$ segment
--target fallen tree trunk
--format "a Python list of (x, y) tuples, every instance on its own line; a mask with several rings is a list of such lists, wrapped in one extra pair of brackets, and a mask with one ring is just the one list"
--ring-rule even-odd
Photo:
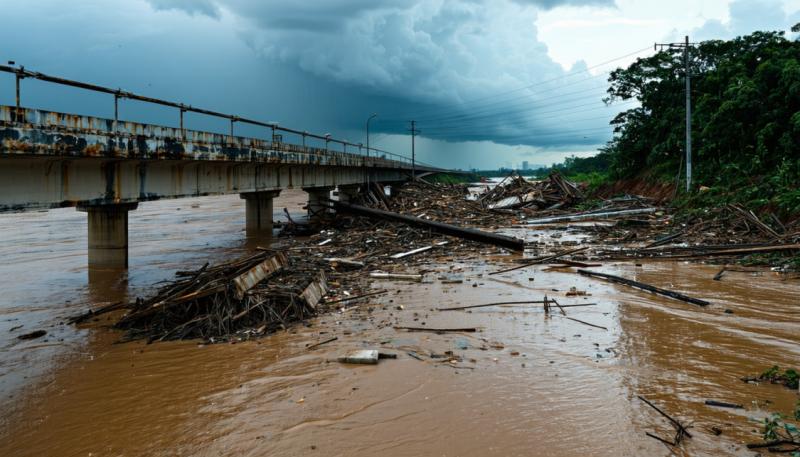
[(680, 293), (660, 288), (650, 285), (613, 275), (581, 269), (577, 270), (577, 272), (582, 275), (602, 278), (614, 282), (649, 291), (661, 295), (676, 299), (704, 307), (710, 304), (708, 301), (687, 296)]
[(341, 202), (333, 202), (335, 209), (376, 219), (393, 221), (415, 226), (427, 228), (439, 233), (479, 242), (496, 245), (518, 251), (524, 250), (524, 240), (508, 236), (491, 233), (469, 228), (464, 228), (453, 225), (387, 211), (370, 208), (358, 205), (354, 205)]

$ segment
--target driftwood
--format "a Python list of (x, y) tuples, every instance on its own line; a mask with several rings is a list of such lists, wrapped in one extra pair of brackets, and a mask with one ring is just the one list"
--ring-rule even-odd
[(649, 436), (657, 439), (669, 445), (674, 446), (679, 444), (683, 435), (689, 438), (693, 438), (685, 425), (673, 418), (642, 396), (637, 396), (637, 398), (644, 402), (660, 414), (671, 422), (677, 431), (674, 441), (670, 442), (647, 432), (645, 433)]
[(355, 205), (339, 202), (333, 202), (336, 209), (372, 218), (397, 222), (427, 228), (440, 233), (479, 242), (496, 245), (518, 251), (524, 250), (524, 241), (520, 239), (469, 228), (465, 228), (412, 216)]
[[(563, 316), (567, 319), (589, 326), (605, 330), (609, 330), (606, 327), (594, 324), (587, 322), (574, 318), (566, 316)], [(558, 305), (556, 301), (556, 303), (559, 307), (562, 305)]]
[[(533, 301), (524, 301), (502, 302), (474, 305), (456, 307), (446, 308), (438, 308), (437, 311), (451, 311), (462, 310), (486, 307), (515, 305), (526, 304), (544, 304), (545, 300), (535, 300)], [(575, 307), (596, 306), (596, 303), (585, 303), (582, 304), (558, 305), (564, 308), (569, 307)], [(547, 303), (554, 301), (551, 298)]]
[(534, 265), (539, 264), (562, 257), (571, 254), (583, 251), (589, 248), (588, 246), (561, 252), (553, 255), (542, 257), (533, 261), (520, 265), (510, 268), (493, 272), (487, 273), (491, 275), (499, 274), (524, 268)]
[(313, 344), (310, 345), (306, 347), (306, 350), (310, 350), (312, 349), (331, 342), (338, 340), (338, 337), (333, 337), (326, 340)]
[(395, 326), (394, 329), (397, 330), (415, 331), (426, 332), (444, 333), (447, 332), (475, 332), (478, 330), (474, 327), (464, 328), (437, 328), (415, 327)]
[(676, 292), (639, 282), (613, 275), (581, 269), (577, 272), (586, 276), (596, 277), (648, 291), (665, 296), (700, 306), (708, 306), (710, 303), (704, 300), (695, 298)]

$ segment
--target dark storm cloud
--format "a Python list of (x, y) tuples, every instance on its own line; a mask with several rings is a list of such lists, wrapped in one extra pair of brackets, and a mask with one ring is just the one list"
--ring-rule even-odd
[[(565, 5), (614, 6), (613, 0), (441, 0), (436, 1), (390, 0), (379, 2), (367, 0), (337, 0), (324, 2), (232, 0), (215, 0), (214, 11), (223, 11), (235, 19), (238, 34), (254, 50), (266, 59), (293, 65), (321, 79), (339, 84), (343, 89), (370, 96), (370, 103), (343, 111), (340, 122), (352, 129), (361, 124), (364, 112), (379, 111), (382, 115), (375, 128), (400, 134), (407, 127), (402, 121), (419, 116), (424, 135), (447, 140), (489, 140), (509, 144), (599, 144), (607, 138), (608, 131), (602, 131), (608, 120), (601, 115), (587, 120), (585, 109), (580, 116), (570, 116), (568, 110), (554, 111), (559, 102), (552, 97), (567, 83), (566, 107), (592, 101), (603, 112), (604, 79), (589, 80), (588, 74), (506, 94), (509, 90), (563, 77), (566, 72), (548, 56), (546, 46), (537, 40), (536, 20), (538, 11)], [(184, 8), (183, 1), (157, 0), (158, 7)]]
[(214, 1), (210, 0), (147, 0), (156, 10), (181, 10), (192, 15), (199, 14), (206, 15), (215, 18), (219, 18), (219, 11)]

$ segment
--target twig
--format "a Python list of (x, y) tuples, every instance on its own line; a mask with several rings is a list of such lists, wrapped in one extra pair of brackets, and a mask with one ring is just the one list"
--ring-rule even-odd
[(312, 349), (331, 342), (334, 341), (338, 340), (338, 337), (333, 337), (326, 340), (310, 345), (306, 347), (306, 350), (310, 350)]

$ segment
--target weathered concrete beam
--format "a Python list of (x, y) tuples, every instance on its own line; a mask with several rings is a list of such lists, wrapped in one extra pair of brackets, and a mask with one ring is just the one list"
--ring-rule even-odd
[(137, 203), (79, 206), (77, 210), (86, 212), (88, 216), (88, 260), (89, 268), (103, 268), (116, 269), (128, 267), (128, 212), (137, 208)]
[[(326, 166), (166, 160), (120, 160), (93, 158), (75, 159), (52, 157), (21, 157), (0, 155), (0, 211), (12, 211), (82, 205), (136, 202), (160, 199), (256, 192), (265, 190), (329, 186), (360, 183), (364, 177), (360, 168)], [(402, 170), (380, 169), (382, 181), (400, 181), (406, 178)]]
[(273, 214), (274, 210), (273, 199), (279, 195), (280, 190), (273, 190), (243, 193), (239, 196), (246, 201), (246, 233), (248, 237), (256, 237), (271, 236), (273, 228)]

